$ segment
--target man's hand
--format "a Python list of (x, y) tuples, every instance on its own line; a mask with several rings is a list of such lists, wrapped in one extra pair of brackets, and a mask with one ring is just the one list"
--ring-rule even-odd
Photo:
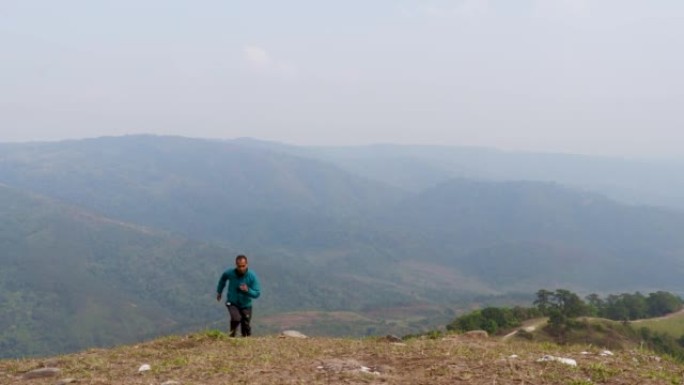
[(216, 297), (217, 301), (220, 301), (222, 297), (222, 294), (221, 293), (217, 293), (217, 296)]
[(249, 290), (247, 285), (243, 283), (244, 284), (241, 284), (239, 288), (240, 288), (241, 291), (246, 292)]

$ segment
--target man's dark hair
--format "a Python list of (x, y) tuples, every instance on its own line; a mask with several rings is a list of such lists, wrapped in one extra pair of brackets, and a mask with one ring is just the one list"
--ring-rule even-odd
[(245, 262), (248, 262), (248, 260), (246, 256), (241, 254), (236, 257), (235, 262), (237, 263), (241, 260), (245, 260)]

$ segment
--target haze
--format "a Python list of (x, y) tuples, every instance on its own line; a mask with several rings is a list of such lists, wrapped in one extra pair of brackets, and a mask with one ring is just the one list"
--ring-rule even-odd
[(221, 1), (121, 0), (117, 2), (4, 0), (0, 6), (0, 142), (49, 140), (143, 133), (219, 138), (251, 137), (297, 144), (336, 145), (387, 143), (471, 145), (508, 149), (630, 156), (681, 157), (679, 148), (684, 140), (684, 48), (684, 2), (672, 0), (591, 0), (322, 1)]

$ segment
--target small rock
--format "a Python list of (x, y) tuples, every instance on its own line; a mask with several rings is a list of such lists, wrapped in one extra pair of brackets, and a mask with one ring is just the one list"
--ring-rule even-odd
[(73, 378), (66, 378), (58, 381), (55, 385), (64, 385), (69, 384), (77, 381)]
[(356, 370), (357, 372), (368, 373), (376, 375), (380, 375), (380, 373), (371, 369), (371, 368), (365, 366), (361, 366), (360, 368)]
[(298, 331), (294, 330), (286, 330), (282, 332), (281, 335), (285, 337), (298, 338), (308, 338), (307, 336)]
[(323, 370), (336, 373), (364, 373), (376, 375), (380, 375), (382, 370), (387, 370), (389, 367), (374, 369), (364, 365), (354, 359), (340, 359), (334, 358), (323, 361), (317, 368), (319, 370)]
[(539, 362), (545, 362), (554, 361), (562, 363), (568, 365), (573, 366), (577, 366), (577, 362), (573, 359), (568, 358), (558, 357), (550, 355), (546, 355), (536, 361)]
[(148, 364), (144, 364), (140, 366), (138, 370), (139, 373), (145, 372), (151, 370), (151, 366)]
[(181, 383), (177, 381), (172, 380), (168, 380), (170, 381), (167, 381), (161, 384), (162, 385), (180, 385)]
[(600, 353), (600, 356), (614, 356), (614, 352), (613, 354), (612, 352), (608, 350), (605, 350)]
[(510, 354), (509, 359), (515, 359), (519, 357), (518, 355), (514, 354), (512, 355), (511, 356)]
[(33, 370), (24, 374), (22, 378), (26, 379), (45, 378), (57, 376), (61, 371), (59, 368), (42, 368), (40, 369)]

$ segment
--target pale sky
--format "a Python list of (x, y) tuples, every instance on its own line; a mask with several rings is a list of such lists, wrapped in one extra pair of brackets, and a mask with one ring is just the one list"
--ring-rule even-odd
[(684, 144), (684, 0), (368, 0), (322, 1), (128, 0), (106, 1), (78, 0), (0, 0), (0, 142), (66, 139), (144, 133), (227, 139), (246, 136), (295, 144), (338, 145), (378, 143), (472, 145), (507, 149), (616, 155), (681, 157)]

